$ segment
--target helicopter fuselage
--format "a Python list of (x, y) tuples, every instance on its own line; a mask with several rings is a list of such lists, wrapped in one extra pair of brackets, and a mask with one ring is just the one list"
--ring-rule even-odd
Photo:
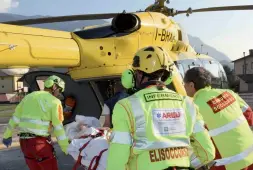
[[(190, 58), (197, 58), (197, 54), (189, 44), (183, 40), (183, 35), (179, 25), (170, 18), (160, 13), (154, 12), (140, 12), (133, 14), (124, 13), (120, 14), (113, 19), (111, 24), (88, 28), (70, 33), (68, 32), (27, 27), (0, 24), (0, 40), (5, 44), (0, 46), (0, 57), (1, 55), (0, 65), (2, 68), (21, 67), (68, 67), (70, 76), (75, 80), (82, 80), (99, 79), (109, 77), (120, 76), (124, 69), (128, 68), (131, 64), (134, 55), (138, 49), (151, 45), (163, 47), (170, 55), (170, 60), (174, 61), (181, 60), (179, 53), (186, 53), (190, 54)], [(173, 82), (177, 90), (184, 94), (186, 93), (182, 85), (182, 78), (179, 72), (175, 71), (173, 78)], [(174, 70), (177, 70), (176, 65)]]

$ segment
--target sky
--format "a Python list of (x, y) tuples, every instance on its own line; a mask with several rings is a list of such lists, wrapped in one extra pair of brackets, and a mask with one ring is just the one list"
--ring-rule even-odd
[[(232, 60), (243, 57), (243, 52), (249, 53), (249, 49), (253, 49), (253, 10), (251, 11), (235, 11), (194, 13), (187, 17), (183, 14), (173, 17), (173, 19), (181, 25), (187, 33), (193, 36), (199, 37), (204, 43), (209, 45), (224, 53)], [(67, 15), (101, 13), (122, 12), (124, 9), (127, 12), (134, 12), (141, 9), (143, 10), (150, 4), (154, 3), (154, 0), (0, 0), (0, 12), (12, 13), (29, 16), (34, 15), (48, 15), (52, 16)], [(180, 10), (185, 10), (189, 8), (195, 9), (208, 7), (242, 5), (253, 5), (253, 0), (170, 0), (170, 4), (167, 4), (167, 7), (171, 7)], [(205, 49), (203, 45), (203, 53)]]

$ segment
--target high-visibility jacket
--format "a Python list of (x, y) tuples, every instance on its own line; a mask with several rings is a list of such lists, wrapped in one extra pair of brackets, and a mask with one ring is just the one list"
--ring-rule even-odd
[(60, 100), (55, 97), (48, 92), (44, 91), (36, 91), (25, 96), (23, 100), (18, 104), (12, 117), (9, 121), (8, 125), (4, 133), (4, 138), (12, 137), (12, 132), (15, 127), (19, 127), (19, 133), (31, 133), (39, 136), (43, 136), (48, 137), (50, 132), (53, 128), (54, 133), (62, 150), (66, 153), (68, 145), (69, 144), (62, 124), (63, 119), (63, 115), (62, 106)]
[[(200, 90), (194, 95), (194, 102), (198, 105), (200, 113), (202, 114), (203, 118), (216, 147), (218, 151), (217, 155), (220, 155), (220, 158), (216, 159), (216, 166), (224, 166), (228, 170), (238, 170), (248, 166), (253, 163), (253, 135), (251, 130), (248, 124), (252, 124), (252, 111), (250, 108), (237, 94), (230, 90), (218, 89), (212, 89), (211, 87), (207, 87)], [(245, 117), (249, 120), (247, 121)]]
[(139, 91), (133, 95), (119, 101), (115, 106), (112, 120), (114, 125), (111, 137), (108, 156), (107, 170), (123, 170), (127, 168), (131, 170), (161, 170), (173, 166), (190, 167), (190, 157), (188, 152), (191, 146), (193, 147), (193, 151), (199, 157), (194, 162), (198, 164), (206, 164), (215, 158), (215, 149), (213, 144), (207, 131), (204, 127), (204, 122), (196, 107), (190, 98), (178, 94), (166, 88), (158, 91), (157, 86), (149, 86)]

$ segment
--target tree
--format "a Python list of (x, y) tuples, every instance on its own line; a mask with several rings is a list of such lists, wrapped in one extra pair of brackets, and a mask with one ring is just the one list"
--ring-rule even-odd
[(233, 70), (227, 65), (223, 65), (223, 68), (227, 76), (233, 75)]
[(227, 76), (229, 88), (236, 92), (239, 90), (239, 81), (236, 81), (235, 78), (234, 71), (227, 65), (223, 65), (223, 68)]

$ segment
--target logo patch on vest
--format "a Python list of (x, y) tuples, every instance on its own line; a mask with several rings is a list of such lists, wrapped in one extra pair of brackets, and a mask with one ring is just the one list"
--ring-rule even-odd
[(236, 101), (234, 97), (228, 92), (223, 92), (223, 93), (216, 97), (208, 101), (207, 104), (210, 106), (214, 113), (216, 113), (224, 109)]
[(150, 93), (144, 94), (145, 101), (148, 102), (162, 100), (177, 100), (182, 101), (181, 97), (179, 95), (175, 93), (165, 92), (152, 92), (154, 93)]
[(174, 148), (166, 148), (154, 150), (151, 150), (149, 151), (150, 159), (151, 162), (157, 162), (166, 160), (177, 159), (184, 157), (188, 157), (189, 156), (188, 152), (188, 148), (184, 147), (178, 147)]
[(168, 109), (154, 109), (152, 110), (153, 120), (153, 126), (154, 134), (161, 136), (172, 135), (178, 135), (183, 134), (183, 136), (186, 132), (185, 117), (185, 113), (183, 109), (181, 108), (172, 108)]

